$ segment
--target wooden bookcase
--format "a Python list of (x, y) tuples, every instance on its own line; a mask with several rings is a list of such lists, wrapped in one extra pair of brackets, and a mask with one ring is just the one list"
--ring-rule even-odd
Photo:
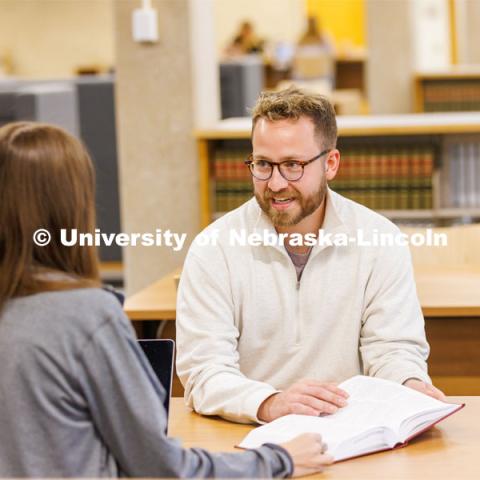
[(473, 68), (463, 67), (461, 68), (453, 68), (447, 71), (425, 72), (417, 72), (414, 77), (414, 112), (447, 112), (480, 111), (480, 68)]
[[(395, 221), (421, 221), (433, 223), (448, 219), (480, 218), (480, 113), (417, 114), (382, 116), (338, 116), (339, 146), (344, 162), (344, 169), (348, 159), (353, 188), (337, 188), (339, 192), (371, 207)], [(251, 149), (250, 142), (251, 121), (247, 118), (223, 120), (210, 129), (195, 131), (200, 165), (200, 190), (201, 222), (204, 227), (223, 213), (242, 203), (251, 195), (249, 172), (242, 162)], [(231, 187), (232, 193), (240, 185), (240, 194), (225, 208), (218, 209), (220, 195)], [(224, 183), (219, 187), (219, 171), (223, 169), (222, 159), (233, 154), (232, 169), (220, 179)], [(354, 195), (355, 190), (361, 192), (378, 193), (377, 203), (368, 203), (373, 197)], [(407, 163), (410, 168), (401, 175), (396, 169)], [(424, 158), (423, 171), (418, 170), (418, 158)], [(392, 181), (401, 176), (406, 183), (402, 188), (401, 182), (396, 184)], [(376, 163), (384, 169), (379, 173), (372, 165)], [(359, 160), (363, 165), (361, 175), (357, 171)], [(389, 178), (390, 184), (382, 183), (385, 177)], [(342, 172), (342, 163), (338, 177), (340, 182)], [(406, 161), (398, 159), (406, 156), (410, 159)], [(381, 204), (392, 208), (378, 208)], [(364, 179), (354, 184), (360, 176)], [(330, 186), (335, 190), (335, 181)]]

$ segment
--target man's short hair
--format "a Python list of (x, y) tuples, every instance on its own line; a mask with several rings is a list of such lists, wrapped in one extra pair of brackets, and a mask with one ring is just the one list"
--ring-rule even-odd
[(315, 135), (324, 142), (324, 148), (335, 148), (337, 139), (337, 126), (334, 108), (327, 98), (321, 95), (308, 93), (295, 87), (288, 87), (290, 88), (277, 92), (262, 92), (255, 105), (252, 111), (252, 136), (257, 121), (261, 118), (265, 118), (271, 121), (287, 119), (292, 119), (297, 120), (303, 116), (310, 118), (314, 124), (315, 130)]

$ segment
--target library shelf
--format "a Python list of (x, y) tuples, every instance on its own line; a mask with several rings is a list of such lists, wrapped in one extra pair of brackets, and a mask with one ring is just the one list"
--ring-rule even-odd
[(480, 68), (477, 66), (464, 66), (460, 67), (453, 67), (443, 70), (416, 72), (413, 77), (414, 107), (414, 111), (419, 112), (447, 112), (480, 111)]
[[(453, 112), (365, 116), (337, 116), (339, 136), (338, 147), (341, 153), (341, 163), (339, 173), (331, 185), (334, 190), (374, 209), (395, 221), (416, 220), (434, 221), (444, 219), (480, 218), (480, 112)], [(210, 128), (195, 130), (200, 168), (200, 190), (201, 222), (204, 227), (221, 214), (238, 206), (252, 195), (249, 172), (243, 162), (251, 150), (250, 138), (252, 121), (248, 118), (233, 118), (220, 121)]]

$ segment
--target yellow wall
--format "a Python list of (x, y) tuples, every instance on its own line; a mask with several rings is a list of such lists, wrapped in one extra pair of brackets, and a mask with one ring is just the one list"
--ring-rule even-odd
[(321, 25), (326, 32), (332, 36), (336, 46), (340, 51), (345, 47), (352, 45), (365, 47), (365, 11), (364, 0), (306, 0), (308, 14), (317, 17)]

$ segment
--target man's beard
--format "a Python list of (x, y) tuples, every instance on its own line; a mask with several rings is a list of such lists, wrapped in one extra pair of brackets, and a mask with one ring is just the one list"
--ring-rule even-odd
[[(256, 199), (261, 209), (268, 215), (274, 226), (285, 227), (292, 226), (297, 224), (317, 210), (325, 199), (327, 188), (327, 184), (326, 179), (322, 179), (321, 183), (317, 191), (307, 197), (302, 196), (295, 188), (282, 190), (278, 192), (273, 192), (268, 189), (261, 195), (255, 192)], [(292, 198), (299, 204), (300, 210), (293, 212), (276, 210), (271, 204), (271, 199), (274, 197)], [(294, 205), (292, 209), (296, 209)]]

